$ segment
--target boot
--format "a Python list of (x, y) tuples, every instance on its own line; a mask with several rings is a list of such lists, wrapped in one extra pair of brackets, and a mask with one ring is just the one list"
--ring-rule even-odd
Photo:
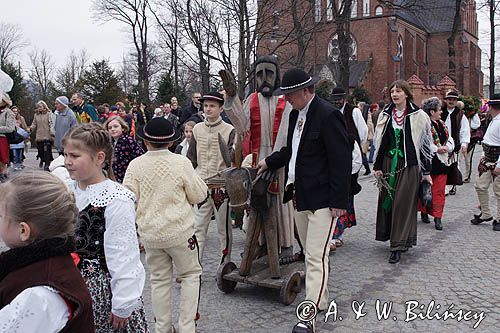
[(7, 178), (7, 174), (1, 173), (0, 174), (0, 183), (2, 183), (6, 182), (8, 177)]
[(435, 229), (437, 230), (441, 230), (443, 229), (442, 224), (441, 218), (434, 218), (435, 225)]
[(309, 322), (299, 322), (293, 327), (292, 332), (293, 333), (313, 333), (314, 331), (313, 325)]
[(389, 259), (389, 263), (392, 264), (398, 263), (400, 260), (401, 255), (401, 251), (399, 250), (395, 250), (397, 251), (392, 251)]
[(421, 213), (421, 219), (422, 223), (429, 224), (430, 222), (428, 214), (424, 213)]
[(41, 158), (39, 164), (39, 169), (42, 169), (43, 167), (43, 162)]
[(471, 221), (472, 224), (477, 225), (481, 223), (486, 222), (493, 220), (493, 217), (487, 218), (485, 219), (481, 218), (482, 214), (482, 213), (478, 215), (474, 214), (474, 218)]
[(500, 222), (499, 222), (495, 220), (493, 222), (493, 230), (496, 231), (500, 231)]
[(370, 168), (368, 162), (365, 166), (365, 171), (364, 175), (370, 175), (371, 173)]

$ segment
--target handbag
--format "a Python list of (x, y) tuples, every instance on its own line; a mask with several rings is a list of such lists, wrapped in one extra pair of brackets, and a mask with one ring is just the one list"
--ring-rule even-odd
[(9, 133), (5, 133), (5, 135), (9, 144), (18, 144), (24, 141), (25, 138), (20, 134), (17, 132), (17, 128), (15, 128), (13, 132)]
[(421, 202), (424, 207), (430, 208), (432, 204), (432, 186), (427, 180), (423, 180), (420, 184), (419, 191), (419, 197)]
[(463, 178), (461, 173), (458, 167), (458, 162), (454, 162), (448, 167), (447, 176), (447, 180), (446, 185), (463, 185)]

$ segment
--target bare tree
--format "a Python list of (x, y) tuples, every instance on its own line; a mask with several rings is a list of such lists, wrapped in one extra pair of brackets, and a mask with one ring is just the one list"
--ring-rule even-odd
[(19, 25), (15, 25), (10, 23), (0, 22), (0, 66), (3, 66), (4, 63), (9, 57), (14, 55), (18, 52), (23, 48), (29, 44), (24, 38), (22, 32), (22, 27)]
[(499, 24), (500, 23), (495, 22), (496, 16), (500, 14), (500, 1), (496, 0), (482, 0), (479, 5), (479, 10), (484, 10), (488, 12), (489, 20), (489, 28), (490, 32), (489, 37), (490, 46), (489, 55), (489, 93), (490, 97), (494, 94), (495, 90), (496, 77), (495, 74), (496, 58), (495, 60), (496, 50), (496, 35), (495, 31)]
[(448, 46), (448, 75), (453, 81), (457, 82), (456, 63), (456, 56), (455, 43), (456, 37), (458, 33), (462, 26), (462, 22), (461, 11), (464, 0), (454, 0), (454, 12), (452, 29), (450, 35), (447, 40)]
[(51, 57), (46, 50), (37, 51), (36, 49), (30, 53), (29, 56), (31, 64), (31, 68), (29, 74), (29, 78), (36, 83), (39, 89), (40, 98), (46, 100), (47, 100), (50, 95), (53, 85), (52, 78), (55, 70), (55, 66), (53, 61)]
[(149, 80), (150, 76), (148, 70), (149, 66), (148, 51), (148, 20), (149, 0), (94, 0), (93, 11), (99, 19), (106, 18), (109, 20), (115, 20), (128, 26), (131, 30), (132, 38), (135, 49), (135, 53), (138, 71), (138, 96), (139, 100), (149, 102), (150, 98), (149, 89)]
[(352, 0), (342, 0), (342, 4), (338, 7), (334, 5), (332, 8), (333, 15), (336, 25), (336, 31), (338, 38), (340, 54), (339, 55), (339, 81), (344, 88), (349, 90), (349, 81), (350, 73), (349, 62), (351, 54), (350, 55), (349, 49), (351, 45), (351, 40), (350, 27), (352, 7)]
[(89, 61), (89, 56), (86, 50), (82, 49), (78, 54), (73, 49), (71, 52), (64, 67), (58, 70), (55, 79), (55, 86), (63, 95), (69, 96), (73, 93), (79, 91), (78, 82), (80, 78), (87, 66)]

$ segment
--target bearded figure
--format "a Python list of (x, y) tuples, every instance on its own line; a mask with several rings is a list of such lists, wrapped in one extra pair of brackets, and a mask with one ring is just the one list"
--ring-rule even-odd
[[(280, 86), (279, 66), (275, 58), (271, 56), (263, 56), (256, 61), (255, 66), (256, 84), (257, 90), (248, 96), (243, 105), (242, 110), (244, 117), (244, 126), (247, 134), (243, 142), (243, 156), (246, 156), (246, 161), (254, 167), (262, 159), (268, 156), (274, 151), (279, 150), (286, 145), (289, 114), (292, 108), (290, 104), (286, 102), (284, 96), (273, 96), (273, 91)], [(283, 205), (283, 184), (285, 180), (284, 167), (278, 171), (279, 187), (280, 191), (279, 195), (275, 196), (276, 200), (272, 207), (277, 210), (278, 224), (278, 241), (281, 248), (281, 257), (292, 255), (292, 248), (294, 231), (293, 208), (291, 202)]]

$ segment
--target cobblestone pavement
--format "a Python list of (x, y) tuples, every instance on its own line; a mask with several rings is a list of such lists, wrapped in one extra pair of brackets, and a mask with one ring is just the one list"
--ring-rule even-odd
[[(418, 221), (418, 245), (402, 255), (401, 263), (394, 265), (388, 264), (389, 244), (375, 241), (375, 218), (377, 190), (370, 175), (359, 180), (364, 190), (355, 198), (358, 225), (345, 233), (345, 245), (330, 255), (332, 271), (328, 283), (330, 298), (337, 305), (337, 321), (332, 314), (325, 323), (325, 311), (319, 315), (318, 332), (500, 332), (500, 286), (498, 282), (500, 275), (500, 262), (497, 254), (500, 248), (500, 233), (492, 231), (491, 223), (475, 226), (468, 221), (477, 210), (477, 198), (472, 183), (459, 187), (456, 195), (447, 197), (442, 231), (436, 231), (432, 222), (427, 226)], [(303, 290), (292, 305), (284, 306), (279, 301), (279, 291), (239, 284), (232, 294), (224, 294), (216, 287), (216, 276), (218, 260), (216, 232), (214, 222), (210, 227), (202, 280), (200, 312), (201, 316), (198, 326), (199, 333), (246, 332), (291, 332), (292, 326), (296, 323), (295, 308), (305, 296)], [(446, 321), (434, 319), (418, 319), (406, 321), (406, 302), (418, 301), (425, 309), (415, 309), (410, 312), (425, 315), (431, 301), (436, 302), (431, 314), (442, 314), (448, 309), (454, 314), (461, 310), (468, 321), (450, 318)], [(376, 301), (393, 303), (392, 311), (387, 319), (377, 320)], [(233, 259), (238, 259), (244, 240), (244, 233), (234, 229), (234, 244)], [(144, 293), (145, 305), (153, 328), (153, 317), (151, 306), (149, 282), (147, 281)], [(352, 305), (364, 303), (363, 311), (366, 315), (356, 320)], [(472, 329), (479, 319), (466, 312), (484, 312), (484, 318), (476, 329)], [(173, 299), (176, 303), (179, 298), (180, 285), (174, 283)], [(475, 156), (475, 168), (481, 149), (477, 149)], [(178, 316), (176, 307), (173, 315), (175, 324)], [(26, 163), (35, 166), (35, 161)], [(31, 152), (29, 158), (33, 159)]]

